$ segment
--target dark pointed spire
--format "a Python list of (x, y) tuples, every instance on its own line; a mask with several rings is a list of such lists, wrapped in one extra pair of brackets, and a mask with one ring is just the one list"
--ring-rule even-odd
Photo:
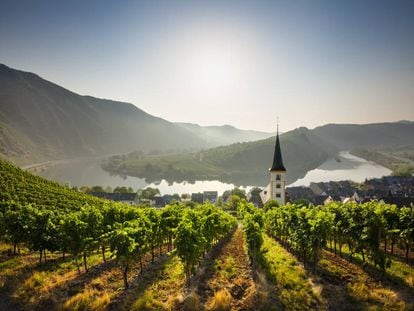
[(275, 147), (273, 162), (272, 166), (270, 170), (273, 171), (286, 171), (285, 167), (284, 167), (282, 159), (282, 155), (280, 145), (278, 131), (278, 123), (277, 126), (277, 131)]

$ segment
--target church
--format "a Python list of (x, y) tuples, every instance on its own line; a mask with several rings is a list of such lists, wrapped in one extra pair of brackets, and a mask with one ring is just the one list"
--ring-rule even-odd
[(274, 153), (272, 166), (269, 170), (270, 176), (270, 181), (269, 183), (260, 194), (261, 199), (263, 204), (270, 200), (275, 200), (281, 205), (286, 204), (286, 193), (285, 189), (286, 183), (285, 174), (286, 176), (286, 169), (283, 164), (282, 156), (279, 138), (278, 128), (276, 138)]

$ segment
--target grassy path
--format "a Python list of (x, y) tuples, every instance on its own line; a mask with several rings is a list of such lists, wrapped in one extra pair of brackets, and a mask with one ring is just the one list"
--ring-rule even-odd
[[(411, 283), (414, 272), (409, 266), (399, 262), (394, 263), (389, 272), (385, 276), (381, 276), (378, 272), (369, 266), (364, 270), (360, 264), (356, 263), (351, 263), (346, 259), (325, 250), (323, 257), (318, 266), (318, 277), (323, 286), (322, 295), (326, 301), (330, 310), (364, 310), (368, 309), (383, 310), (414, 310), (414, 288)], [(398, 275), (407, 273), (406, 279), (395, 279), (395, 275)]]
[[(19, 256), (5, 257), (0, 261), (0, 294), (7, 298), (8, 304), (13, 303), (27, 310), (39, 309), (80, 310), (102, 310), (108, 307), (112, 300), (118, 300), (124, 292), (121, 271), (114, 260), (109, 260), (103, 264), (100, 252), (88, 257), (89, 272), (78, 274), (73, 258), (68, 257), (64, 260), (57, 254), (49, 255), (49, 259), (46, 263), (38, 264), (37, 254), (31, 253), (25, 253)], [(130, 268), (129, 279), (132, 284), (140, 277), (140, 262), (135, 262)], [(150, 253), (143, 256), (143, 267), (145, 271), (153, 266)], [(166, 253), (166, 246), (162, 252)]]
[[(136, 289), (131, 291), (128, 299), (123, 298), (125, 304), (116, 306), (112, 309), (131, 310), (230, 310), (260, 310), (259, 305), (263, 305), (266, 295), (259, 296), (256, 284), (253, 280), (253, 275), (245, 247), (244, 233), (238, 229), (227, 238), (214, 247), (212, 251), (203, 259), (198, 271), (186, 285), (185, 276), (182, 263), (174, 254), (145, 280), (138, 285)], [(269, 308), (262, 308), (262, 310), (269, 310)]]
[[(267, 293), (261, 290), (259, 285), (257, 285), (253, 279), (253, 275), (246, 249), (246, 245), (243, 231), (238, 227), (230, 237), (210, 258), (206, 260), (199, 275), (192, 281), (194, 288), (189, 291), (193, 291), (199, 298), (200, 302), (206, 310), (260, 310), (267, 300)], [(269, 310), (267, 308), (262, 310)]]
[(302, 264), (291, 254), (286, 250), (277, 242), (264, 233), (264, 242), (262, 246), (262, 253), (259, 264), (261, 269), (266, 276), (271, 286), (271, 294), (277, 297), (281, 304), (283, 309), (290, 310), (322, 310), (326, 308), (319, 294), (320, 290), (318, 286), (314, 285), (308, 274)]
[(356, 257), (354, 263), (325, 250), (317, 268), (317, 275), (305, 269), (295, 256), (286, 251), (278, 242), (265, 235), (262, 250), (261, 266), (269, 281), (274, 284), (274, 288), (284, 308), (288, 310), (323, 309), (332, 310), (414, 310), (414, 288), (413, 283), (414, 271), (412, 267), (396, 260), (383, 277), (379, 272), (369, 265), (364, 270)]
[(183, 266), (181, 262), (174, 252), (161, 258), (146, 270), (141, 277), (137, 278), (131, 285), (129, 290), (123, 292), (119, 298), (109, 305), (109, 310), (177, 310), (182, 303), (184, 294), (185, 276)]

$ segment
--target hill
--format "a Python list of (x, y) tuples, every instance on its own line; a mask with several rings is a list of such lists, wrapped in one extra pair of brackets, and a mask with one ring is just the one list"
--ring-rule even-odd
[[(114, 156), (102, 166), (112, 173), (144, 177), (149, 181), (164, 179), (168, 181), (219, 180), (232, 183), (246, 185), (265, 185), (267, 178), (266, 172), (272, 160), (274, 144), (274, 138), (269, 138), (260, 141), (241, 143), (209, 149), (194, 153), (144, 157), (131, 154), (124, 156)], [(317, 167), (329, 158), (335, 156), (340, 150), (348, 150), (364, 146), (372, 148), (376, 147), (381, 148), (403, 146), (414, 146), (414, 124), (410, 122), (398, 122), (361, 125), (351, 125), (331, 124), (311, 130), (304, 128), (299, 128), (281, 135), (281, 143), (284, 162), (287, 169), (287, 182), (292, 182), (302, 177), (309, 171)]]
[(200, 126), (198, 133), (185, 126), (173, 123), (151, 115), (131, 104), (127, 103), (79, 95), (51, 82), (45, 80), (35, 74), (16, 70), (0, 64), (0, 155), (18, 163), (40, 162), (45, 160), (124, 153), (136, 150), (146, 151), (189, 150), (216, 146), (229, 142), (233, 143), (240, 140), (244, 141), (256, 138), (255, 132), (243, 131), (230, 127), (209, 127), (205, 129)]
[(362, 125), (352, 124), (329, 124), (313, 129), (314, 134), (340, 150), (348, 150), (360, 147), (371, 149), (379, 149), (409, 146), (414, 146), (414, 122), (408, 121), (399, 121), (401, 122), (366, 124)]
[(189, 123), (175, 123), (177, 124), (193, 133), (198, 136), (203, 140), (210, 144), (219, 145), (228, 145), (233, 143), (240, 142), (254, 141), (263, 139), (271, 137), (273, 135), (272, 133), (256, 131), (252, 130), (244, 130), (238, 129), (230, 125), (216, 126), (201, 126), (197, 124)]
[[(114, 156), (102, 166), (107, 170), (113, 173), (144, 177), (149, 181), (156, 181), (164, 178), (169, 181), (219, 180), (239, 184), (265, 184), (267, 177), (266, 172), (271, 164), (274, 147), (274, 137), (259, 141), (240, 143), (208, 149), (203, 151), (184, 154), (149, 156), (144, 157), (131, 154), (124, 156)], [(299, 178), (309, 170), (319, 165), (331, 156), (335, 155), (337, 150), (331, 146), (327, 145), (306, 128), (300, 128), (281, 135), (281, 143), (283, 147), (283, 155), (285, 163), (289, 168), (287, 177), (290, 182)]]
[(11, 158), (16, 157), (20, 153), (24, 154), (26, 158), (31, 160), (36, 159), (66, 158), (80, 156), (132, 151), (138, 149), (167, 149), (179, 146), (191, 148), (203, 146), (204, 142), (190, 132), (167, 121), (148, 114), (131, 104), (79, 95), (41, 78), (37, 75), (12, 69), (4, 65), (0, 65), (0, 119), (1, 137), (0, 141), (2, 153)]

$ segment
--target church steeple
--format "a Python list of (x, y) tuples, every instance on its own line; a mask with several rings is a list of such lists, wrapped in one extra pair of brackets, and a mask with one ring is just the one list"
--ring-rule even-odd
[(277, 130), (273, 162), (272, 166), (269, 173), (270, 177), (270, 181), (266, 188), (260, 193), (263, 204), (270, 200), (274, 200), (283, 206), (286, 202), (286, 169), (283, 164), (278, 131), (279, 125), (277, 121)]
[(279, 139), (278, 130), (278, 124), (277, 126), (277, 131), (275, 147), (273, 161), (272, 167), (271, 167), (270, 171), (286, 171), (286, 170), (283, 164), (282, 156)]

